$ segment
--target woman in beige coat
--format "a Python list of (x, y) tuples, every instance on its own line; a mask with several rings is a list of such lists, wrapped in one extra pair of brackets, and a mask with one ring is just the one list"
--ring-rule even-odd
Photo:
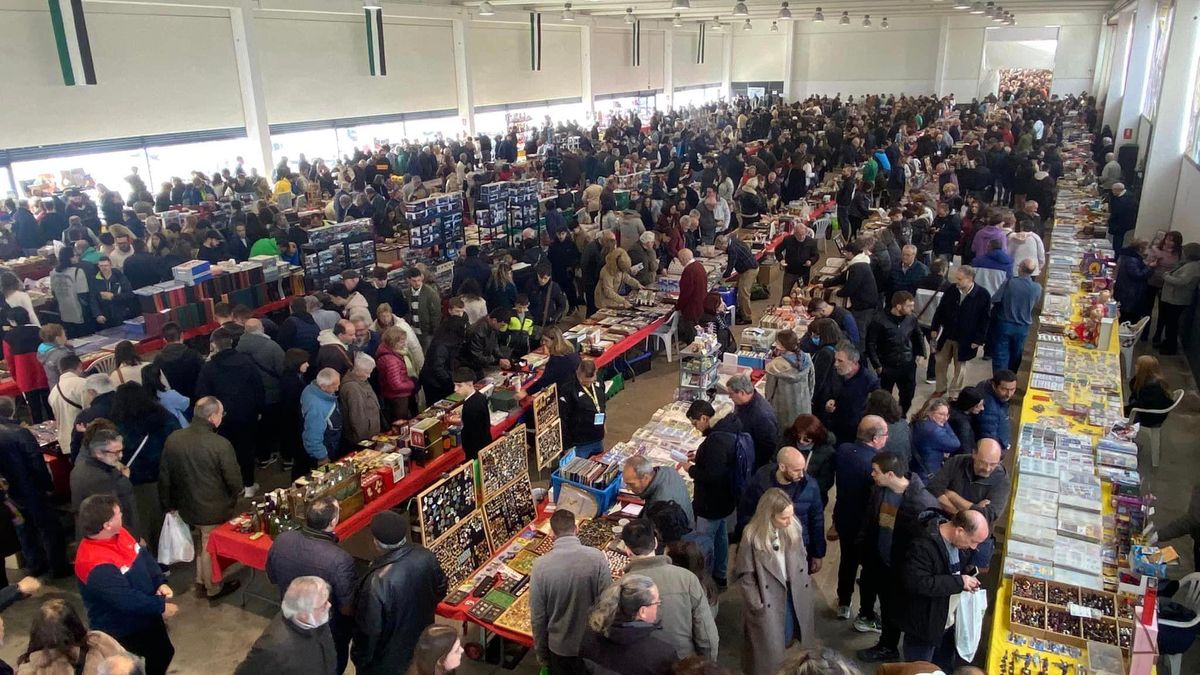
[(623, 283), (638, 289), (643, 288), (642, 284), (630, 274), (631, 266), (631, 260), (628, 252), (621, 248), (615, 248), (607, 254), (604, 266), (601, 268), (595, 292), (595, 301), (597, 308), (628, 308), (632, 305), (627, 299), (619, 294), (619, 289)]
[(771, 488), (764, 493), (750, 522), (745, 528), (733, 570), (734, 582), (743, 600), (743, 641), (754, 649), (743, 649), (742, 668), (749, 675), (772, 675), (783, 661), (788, 647), (794, 638), (803, 646), (811, 645), (815, 637), (813, 597), (801, 527), (795, 516), (791, 499), (779, 488)]
[(17, 662), (16, 675), (95, 675), (101, 663), (108, 657), (121, 654), (125, 651), (115, 639), (100, 631), (87, 631), (73, 607), (62, 599), (53, 599), (43, 604), (31, 627), (29, 645)]

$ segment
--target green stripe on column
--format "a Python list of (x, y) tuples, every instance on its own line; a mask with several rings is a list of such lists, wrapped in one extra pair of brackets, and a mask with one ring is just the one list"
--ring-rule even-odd
[(61, 9), (58, 0), (48, 0), (49, 9), (54, 35), (56, 48), (65, 85), (72, 86), (76, 84), (76, 80), (67, 45), (65, 31)]
[(367, 44), (369, 63), (369, 72), (371, 76), (376, 76), (376, 62), (373, 33), (374, 28), (370, 9), (364, 9), (366, 29)]

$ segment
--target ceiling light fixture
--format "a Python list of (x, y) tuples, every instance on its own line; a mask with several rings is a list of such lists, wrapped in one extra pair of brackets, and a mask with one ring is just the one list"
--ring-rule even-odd
[(984, 14), (986, 17), (990, 18), (994, 17), (996, 12), (995, 3), (989, 0), (986, 4), (986, 8)]
[(683, 22), (681, 21), (680, 14), (676, 13), (674, 16), (672, 23), (672, 27), (677, 28), (683, 28)]
[(821, 7), (817, 7), (814, 13), (812, 21), (815, 23), (822, 23), (824, 20), (823, 12)]
[(888, 29), (889, 27), (889, 23), (887, 17), (884, 17), (880, 25), (881, 30), (882, 29)]
[(571, 9), (572, 5), (568, 2), (569, 3), (565, 3), (563, 12), (561, 17), (563, 21), (571, 22), (575, 21), (575, 12)]
[(691, 10), (690, 0), (673, 0), (672, 5), (672, 10)]
[(482, 16), (491, 16), (495, 14), (494, 8), (491, 3), (485, 0), (479, 5), (479, 14)]
[(792, 13), (789, 7), (789, 3), (787, 0), (783, 0), (777, 18), (781, 20), (790, 20), (793, 18)]
[(771, 27), (770, 30), (772, 32), (777, 32), (779, 31), (778, 24), (776, 21), (772, 21)]
[(746, 16), (749, 14), (748, 9), (744, 1), (739, 0), (735, 5), (733, 11), (733, 16)]
[(752, 29), (752, 25), (750, 19), (746, 19), (743, 26), (743, 31), (751, 31)]
[(1002, 7), (997, 6), (994, 15), (991, 19), (995, 22), (1003, 22), (1006, 18), (1006, 13), (1004, 12)]
[(864, 27), (870, 27), (872, 24), (869, 13), (868, 15), (865, 15), (861, 25)]
[(850, 26), (850, 20), (849, 16), (848, 11), (843, 11), (842, 15), (839, 22), (841, 26)]
[(632, 24), (636, 22), (636, 18), (633, 13), (633, 7), (626, 8), (626, 13), (624, 19), (625, 23)]
[(975, 15), (984, 14), (985, 10), (983, 3), (977, 0), (972, 6), (970, 10), (970, 13)]

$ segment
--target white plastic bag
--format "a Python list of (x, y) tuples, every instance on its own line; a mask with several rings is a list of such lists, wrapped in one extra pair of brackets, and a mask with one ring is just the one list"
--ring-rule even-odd
[(165, 514), (162, 530), (160, 535), (157, 558), (159, 563), (167, 565), (182, 562), (190, 562), (194, 559), (195, 553), (191, 530), (175, 510)]
[(960, 656), (965, 660), (969, 662), (973, 660), (980, 640), (984, 614), (988, 604), (986, 592), (981, 589), (973, 592), (964, 592), (959, 594), (960, 601), (956, 610), (955, 625), (955, 632), (956, 648)]

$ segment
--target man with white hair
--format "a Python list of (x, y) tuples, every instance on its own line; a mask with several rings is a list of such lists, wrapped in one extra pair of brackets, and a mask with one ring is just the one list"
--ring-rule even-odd
[(332, 455), (336, 456), (340, 448), (343, 423), (343, 416), (338, 403), (337, 393), (341, 384), (341, 376), (333, 368), (325, 368), (318, 372), (313, 382), (304, 389), (301, 395), (301, 410), (303, 419), (302, 442), (304, 452), (296, 458), (295, 472), (305, 473), (313, 467), (326, 465), (330, 460)]
[(89, 423), (98, 418), (111, 419), (112, 406), (116, 387), (106, 373), (94, 373), (85, 379), (82, 404), (83, 408), (75, 418), (75, 424), (71, 434), (70, 448), (72, 464), (76, 461), (80, 451), (84, 431)]
[(1126, 233), (1133, 231), (1137, 220), (1138, 205), (1123, 183), (1117, 182), (1112, 185), (1112, 195), (1109, 201), (1109, 214), (1108, 229), (1115, 249), (1119, 250), (1124, 247), (1124, 241)]
[(329, 625), (331, 610), (329, 585), (321, 578), (314, 576), (301, 576), (292, 581), (282, 599), (280, 611), (252, 646), (246, 657), (235, 671), (235, 675), (258, 675), (269, 672), (332, 675), (337, 672), (337, 662), (333, 640)]
[(644, 287), (653, 287), (657, 277), (658, 267), (658, 257), (656, 249), (657, 236), (655, 232), (647, 231), (641, 234), (638, 239), (638, 245), (629, 250), (631, 261), (631, 272)]
[(1025, 344), (1033, 319), (1033, 311), (1042, 294), (1042, 287), (1032, 279), (1037, 269), (1037, 262), (1027, 257), (1018, 263), (1018, 276), (1012, 277), (1003, 284), (992, 299), (996, 311), (994, 315), (996, 324), (993, 330), (994, 340), (992, 359), (993, 372), (1004, 369), (1018, 372)]
[(369, 379), (376, 365), (375, 359), (365, 353), (360, 352), (355, 355), (353, 368), (342, 380), (338, 396), (344, 416), (343, 432), (345, 448), (354, 448), (360, 441), (367, 440), (381, 432), (381, 411), (378, 397), (372, 388)]
[(692, 249), (684, 248), (675, 256), (682, 266), (679, 285), (679, 294), (676, 304), (676, 310), (679, 314), (678, 337), (683, 345), (690, 344), (696, 335), (695, 328), (703, 313), (708, 290), (708, 277), (703, 265), (696, 261)]
[(1109, 152), (1104, 155), (1105, 162), (1099, 178), (1099, 185), (1102, 191), (1109, 193), (1112, 191), (1114, 184), (1121, 181), (1123, 177), (1122, 168), (1117, 161), (1114, 153)]

